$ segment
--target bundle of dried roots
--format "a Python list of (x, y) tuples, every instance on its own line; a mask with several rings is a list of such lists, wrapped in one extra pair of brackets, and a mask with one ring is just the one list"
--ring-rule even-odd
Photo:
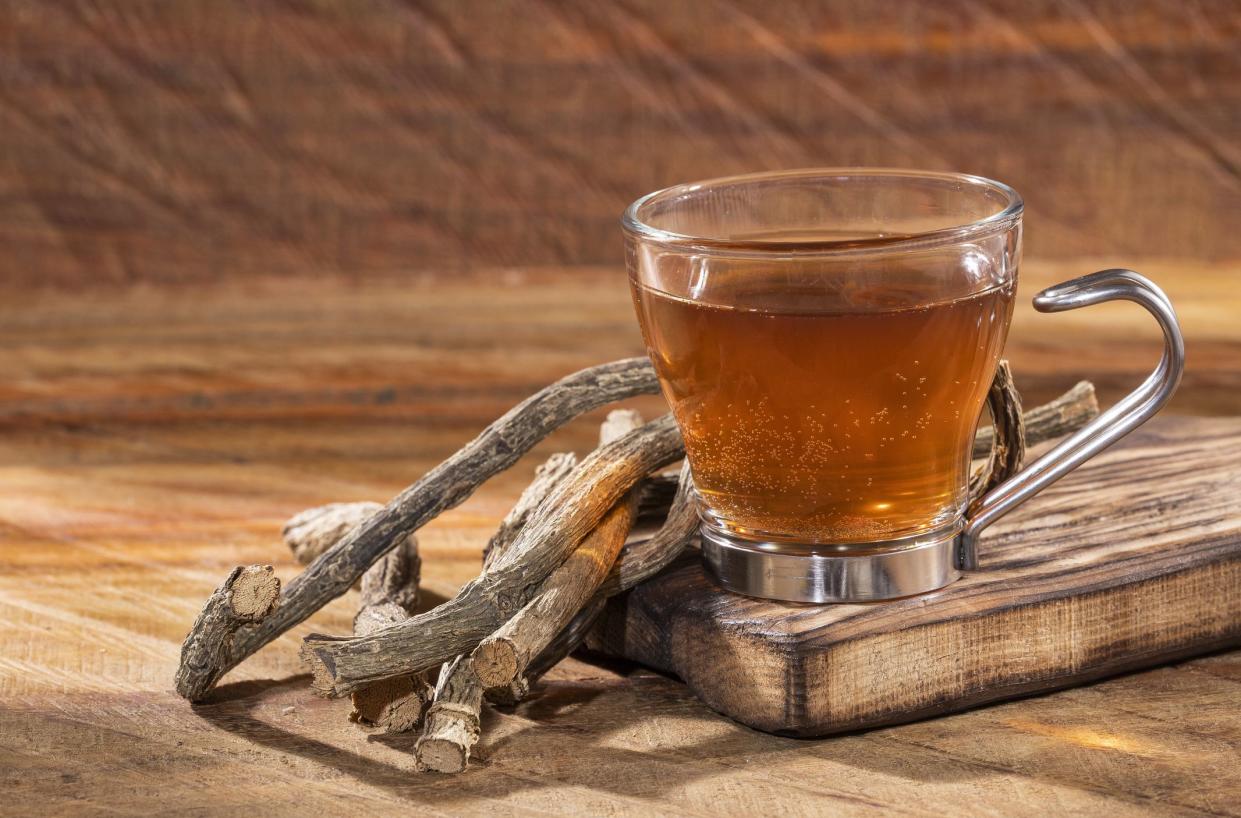
[[(540, 676), (581, 645), (607, 599), (657, 574), (693, 541), (697, 523), (688, 464), (675, 476), (660, 473), (684, 456), (682, 440), (670, 415), (646, 423), (633, 411), (613, 411), (600, 431), (600, 445), (580, 462), (569, 452), (550, 456), (485, 547), (482, 572), (449, 601), (419, 614), (416, 610), (420, 561), (415, 531), (439, 514), (463, 501), (488, 478), (511, 465), (553, 431), (577, 416), (606, 404), (658, 391), (655, 375), (646, 359), (629, 359), (576, 372), (528, 398), (388, 503), (336, 503), (303, 511), (285, 525), (285, 541), (307, 568), (282, 591), (270, 565), (237, 568), (208, 600), (183, 645), (175, 687), (184, 698), (200, 701), (229, 669), (360, 581), (360, 605), (351, 636), (309, 635), (301, 654), (312, 670), (314, 688), (327, 696), (352, 696), (352, 720), (366, 729), (394, 732), (422, 729), (415, 750), (420, 768), (444, 772), (463, 771), (479, 735), (479, 714), (485, 700), (507, 705), (520, 701)], [(1048, 405), (1023, 414), (1006, 365), (1001, 367), (988, 399), (994, 424), (975, 439), (975, 456), (992, 455), (973, 486), (979, 492), (1019, 467), (1025, 444), (1065, 434), (1098, 414), (1092, 387), (1085, 382)]]

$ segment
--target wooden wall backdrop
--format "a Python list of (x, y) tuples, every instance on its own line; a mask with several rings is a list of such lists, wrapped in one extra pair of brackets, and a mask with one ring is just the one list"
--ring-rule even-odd
[(441, 275), (512, 265), (613, 264), (620, 260), (617, 215), (635, 196), (670, 183), (757, 169), (862, 164), (957, 169), (1008, 180), (1028, 197), (1028, 252), (1035, 257), (1107, 256), (1241, 259), (1241, 6), (1233, 0), (953, 0), (949, 2), (770, 2), (766, 0), (619, 0), (615, 2), (404, 0), (245, 2), (238, 0), (4, 0), (0, 7), (0, 279), (9, 285), (54, 287), (127, 282), (206, 282), (225, 277), (337, 275), (354, 278), (422, 270)]

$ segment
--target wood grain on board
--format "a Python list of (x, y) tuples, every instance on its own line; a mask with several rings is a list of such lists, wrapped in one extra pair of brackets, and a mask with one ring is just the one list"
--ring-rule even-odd
[[(230, 815), (259, 803), (265, 815), (349, 814), (524, 815), (632, 814), (713, 816), (770, 814), (954, 815), (1236, 815), (1241, 801), (1241, 658), (1235, 651), (951, 716), (817, 742), (752, 732), (711, 711), (681, 682), (632, 665), (566, 660), (514, 711), (487, 711), (476, 761), (463, 777), (422, 776), (412, 771), (414, 736), (370, 740), (348, 721), (349, 702), (316, 698), (296, 652), (307, 632), (349, 633), (359, 598), (352, 591), (230, 673), (211, 702), (193, 709), (171, 691), (180, 643), (202, 602), (236, 564), (272, 563), (285, 583), (300, 570), (279, 539), (284, 520), (308, 506), (333, 501), (386, 500), (531, 390), (580, 366), (636, 353), (639, 343), (627, 295), (615, 271), (576, 269), (547, 276), (529, 269), (489, 284), (403, 281), (381, 284), (222, 285), (195, 290), (137, 289), (78, 298), (25, 296), (7, 301), (0, 333), (0, 811), (33, 816), (75, 813)], [(1158, 332), (1137, 307), (1107, 307), (1093, 315), (1035, 316), (1024, 302), (1009, 346), (1019, 384), (1051, 392), (1087, 375), (1123, 388), (1136, 383), (1158, 356)], [(593, 447), (601, 414), (570, 427), (421, 532), (425, 607), (441, 602), (478, 571), (482, 546), (541, 460), (553, 451)], [(1200, 265), (1141, 265), (1167, 284), (1191, 336), (1190, 377), (1173, 407), (1200, 414), (1238, 412), (1235, 384), (1241, 374), (1236, 295), (1212, 288)], [(1099, 266), (1077, 259), (1024, 269), (1023, 302), (1041, 281)], [(1061, 333), (1036, 331), (1054, 321)]]
[(961, 170), (1009, 181), (1028, 199), (1028, 250), (1037, 257), (1160, 256), (1221, 260), (1241, 258), (1241, 120), (1241, 7), (1231, 0), (1108, 2), (997, 0), (772, 3), (761, 0), (569, 2), (565, 0), (507, 0), (480, 5), (449, 0), (322, 2), (7, 0), (0, 15), (0, 247), (0, 282), (54, 288), (145, 282), (186, 285), (226, 278), (337, 276), (354, 279), (419, 269), (446, 278), (490, 266), (619, 263), (618, 215), (634, 197), (672, 183), (762, 169), (859, 164)]
[(980, 569), (936, 593), (881, 603), (825, 606), (784, 604), (723, 592), (706, 577), (701, 561), (690, 555), (675, 569), (611, 601), (595, 637), (607, 651), (677, 675), (711, 707), (757, 729), (791, 735), (815, 736), (914, 720), (991, 702), (1064, 687), (1241, 644), (1241, 519), (1235, 499), (1241, 495), (1241, 420), (1158, 418), (1134, 436), (1065, 478), (987, 531)]

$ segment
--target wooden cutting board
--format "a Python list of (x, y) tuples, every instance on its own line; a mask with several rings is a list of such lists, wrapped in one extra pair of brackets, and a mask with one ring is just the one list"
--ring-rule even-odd
[(695, 552), (651, 581), (612, 601), (592, 636), (592, 646), (677, 675), (709, 706), (749, 726), (772, 733), (813, 736), (910, 721), (1010, 698), (1052, 690), (1241, 643), (1241, 421), (1163, 417), (1041, 494), (987, 532), (981, 545), (981, 569), (937, 593), (887, 602), (818, 606), (762, 601), (722, 591), (708, 580)]

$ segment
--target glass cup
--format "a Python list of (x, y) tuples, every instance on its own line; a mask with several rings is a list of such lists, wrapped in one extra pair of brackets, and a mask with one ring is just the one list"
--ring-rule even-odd
[(1034, 299), (1037, 310), (1057, 311), (1115, 299), (1136, 300), (1153, 313), (1165, 332), (1165, 357), (1143, 387), (967, 509), (973, 439), (1009, 330), (1021, 253), (1023, 200), (1005, 184), (962, 174), (872, 169), (821, 169), (744, 175), (673, 187), (647, 195), (630, 206), (623, 219), (630, 283), (646, 346), (684, 438), (700, 508), (704, 557), (714, 579), (729, 590), (774, 599), (817, 602), (881, 599), (935, 590), (976, 566), (976, 539), (984, 526), (1152, 416), (1174, 391), (1183, 366), (1183, 346), (1173, 309), (1158, 287), (1132, 271), (1108, 270), (1046, 290)]

